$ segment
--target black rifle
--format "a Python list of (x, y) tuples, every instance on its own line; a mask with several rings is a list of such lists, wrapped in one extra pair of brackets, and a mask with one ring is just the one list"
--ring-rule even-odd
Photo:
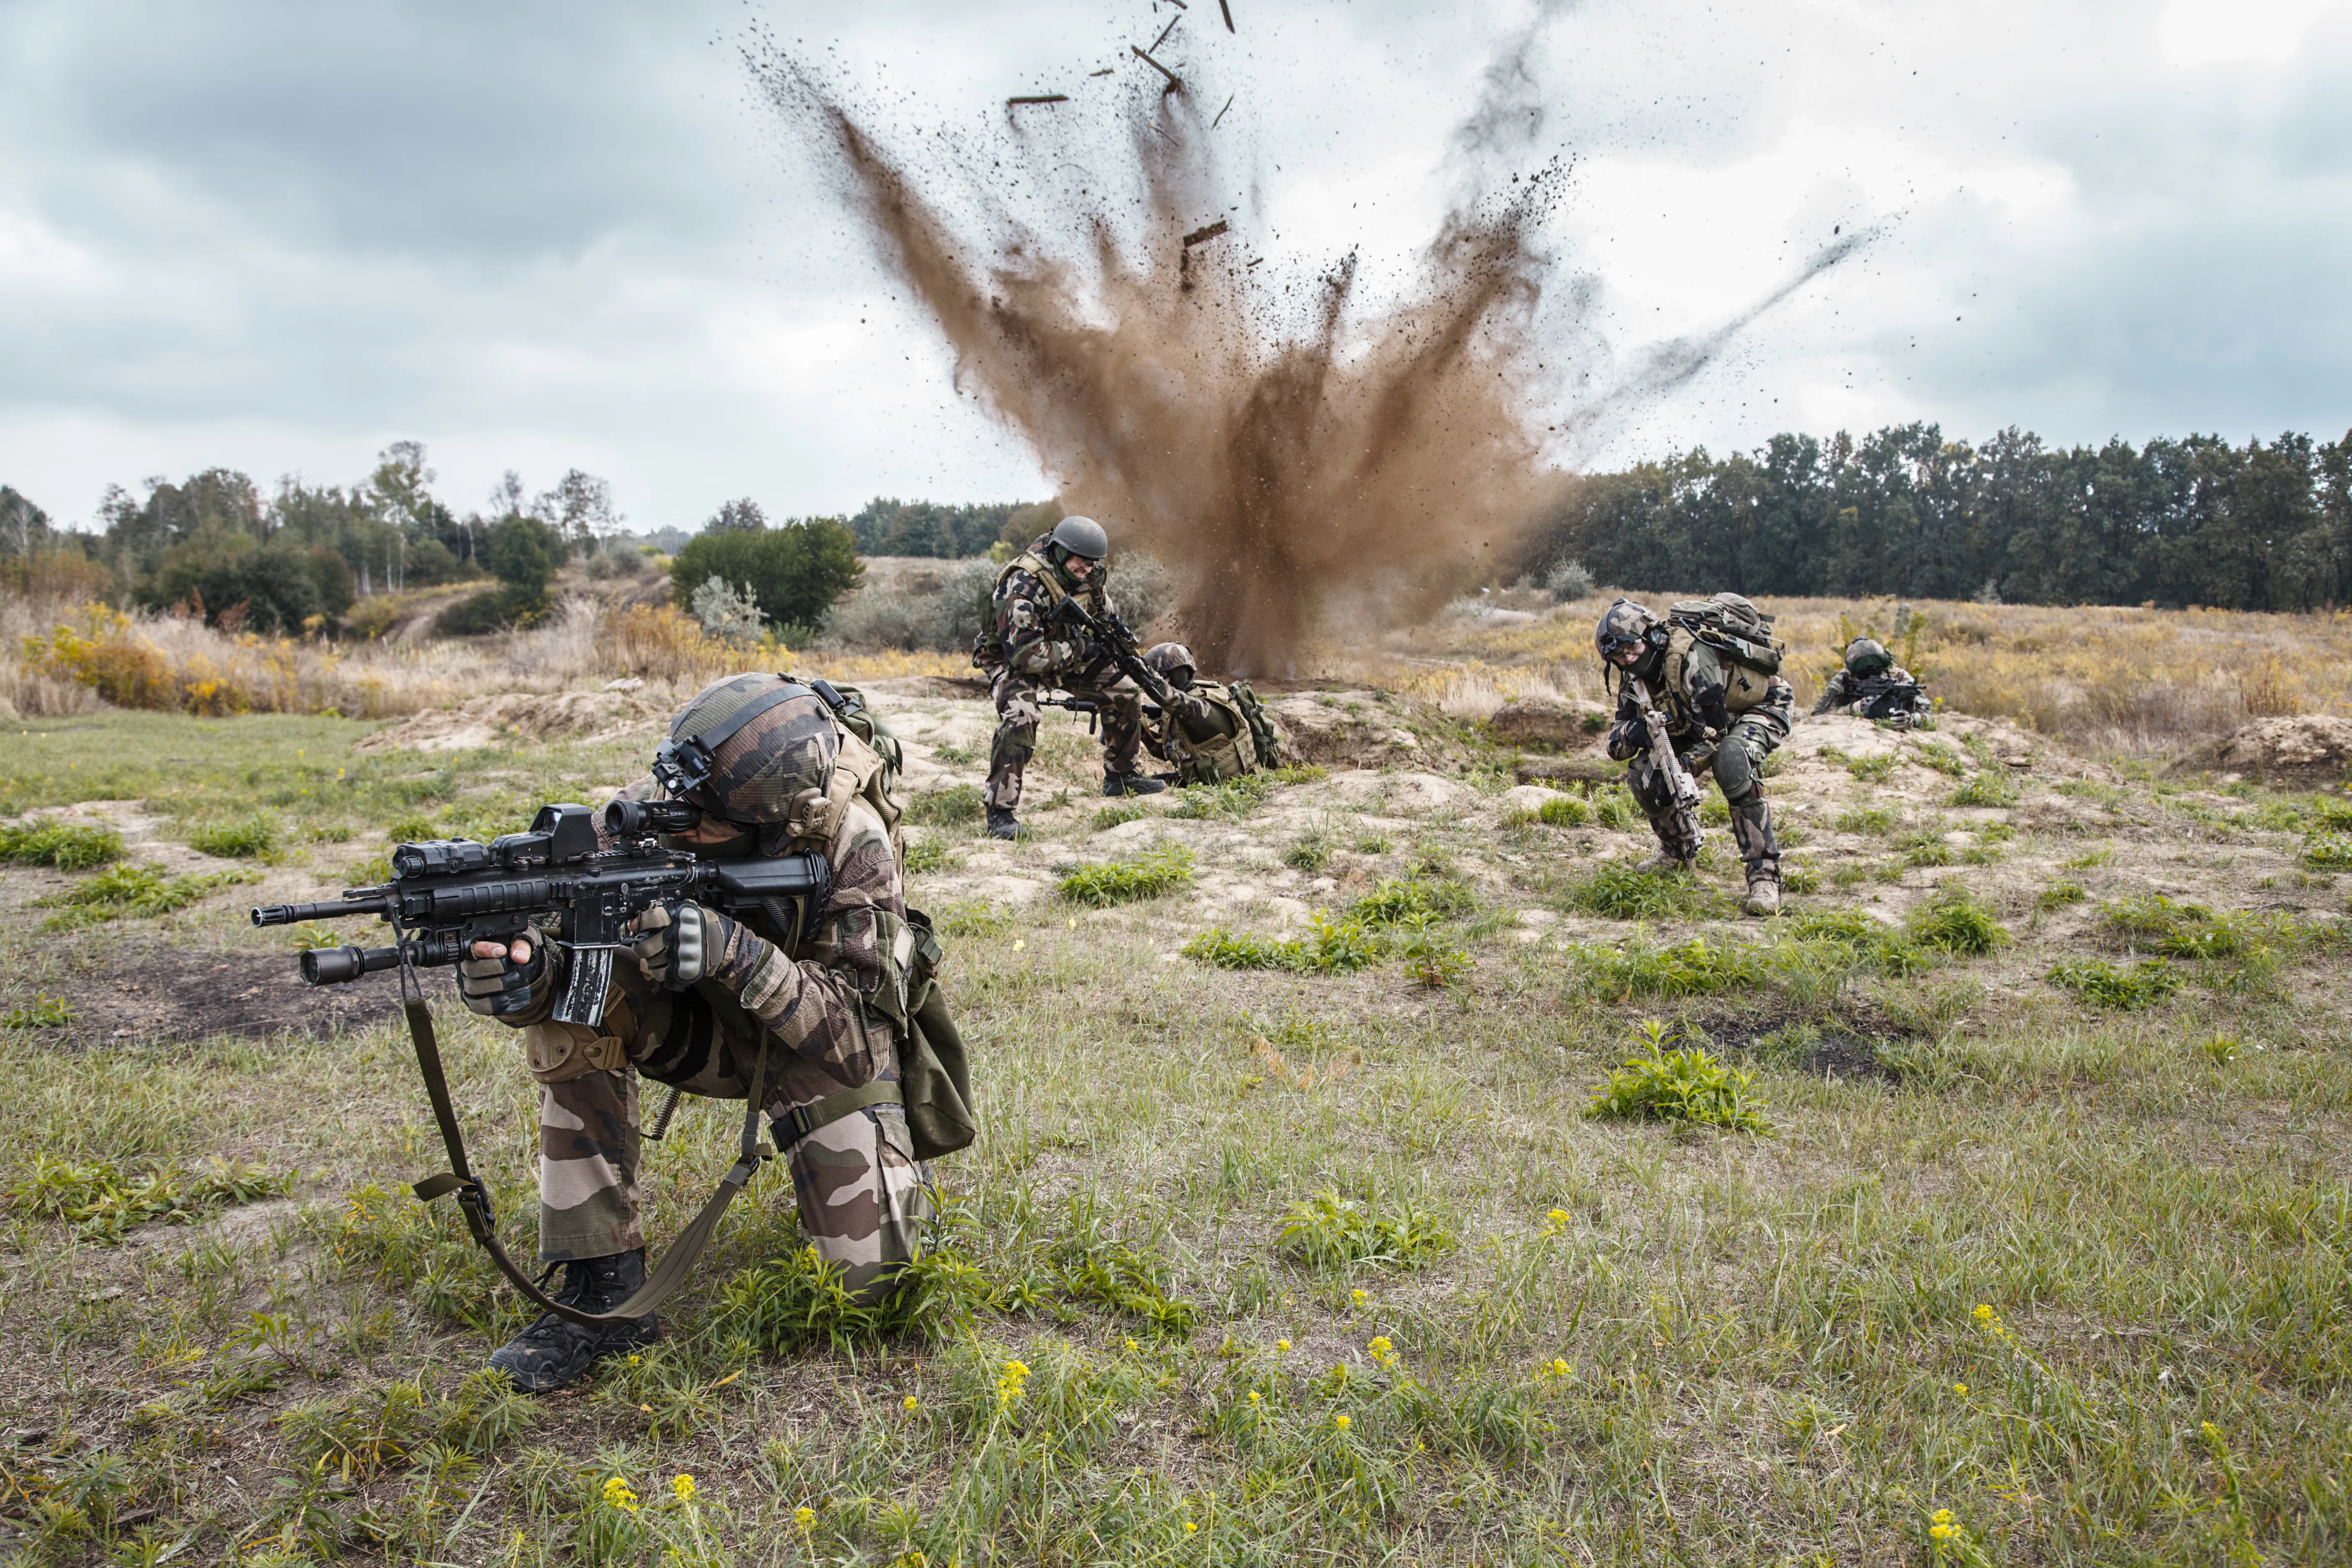
[(604, 831), (615, 847), (601, 849), (594, 815), (585, 805), (542, 806), (528, 832), (502, 836), (488, 844), (461, 839), (401, 844), (392, 851), (393, 879), (385, 884), (346, 890), (336, 901), (254, 908), (250, 919), (258, 927), (374, 914), (394, 928), (394, 946), (315, 949), (300, 955), (301, 977), (311, 985), (340, 984), (399, 966), (454, 965), (479, 941), (507, 943), (524, 938), (548, 942), (569, 955), (568, 980), (551, 1016), (560, 1022), (601, 1026), (614, 952), (627, 943), (626, 927), (656, 903), (696, 901), (764, 928), (763, 933), (789, 952), (829, 895), (829, 870), (822, 854), (803, 850), (778, 857), (709, 862), (659, 846), (657, 834), (691, 831), (701, 813), (685, 803), (614, 801), (604, 812)]
[[(525, 937), (551, 942), (569, 955), (568, 983), (551, 1016), (558, 1021), (601, 1026), (613, 957), (632, 921), (652, 905), (690, 900), (748, 921), (790, 952), (829, 897), (829, 867), (817, 852), (708, 863), (659, 846), (658, 835), (688, 833), (701, 822), (700, 810), (681, 801), (614, 801), (604, 812), (604, 835), (615, 847), (602, 849), (594, 815), (581, 804), (542, 806), (528, 831), (490, 841), (441, 840), (395, 846), (389, 883), (349, 890), (338, 901), (254, 908), (250, 917), (257, 927), (373, 913), (394, 927), (394, 946), (310, 951), (300, 957), (302, 977), (312, 985), (347, 983), (371, 972), (401, 969), (407, 1026), (451, 1169), (413, 1184), (420, 1201), (456, 1194), (472, 1237), (526, 1300), (569, 1321), (597, 1327), (640, 1319), (682, 1285), (728, 1206), (775, 1150), (757, 1137), (768, 1085), (769, 1033), (762, 1029), (749, 1087), (738, 1162), (635, 1294), (606, 1313), (591, 1313), (551, 1297), (517, 1264), (499, 1238), (488, 1189), (471, 1170), (426, 1004), (406, 993), (415, 967), (458, 963), (477, 940), (509, 943)], [(514, 1012), (529, 1005), (528, 995), (494, 1002), (494, 1010)]]
[(1048, 616), (1048, 626), (1063, 622), (1078, 630), (1145, 692), (1164, 709), (1176, 709), (1180, 706), (1170, 686), (1142, 659), (1134, 634), (1116, 613), (1108, 611), (1099, 618), (1089, 614), (1075, 596), (1065, 598)]
[(1901, 717), (1915, 717), (1923, 710), (1924, 690), (1916, 679), (1898, 679), (1890, 676), (1873, 676), (1861, 680), (1857, 689), (1857, 700), (1862, 716), (1874, 721)]

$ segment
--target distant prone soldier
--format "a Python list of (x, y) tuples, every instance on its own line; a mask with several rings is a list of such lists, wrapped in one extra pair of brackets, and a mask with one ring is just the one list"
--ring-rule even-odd
[(1042, 710), (1040, 694), (1057, 689), (1093, 706), (1098, 715), (1105, 762), (1105, 796), (1161, 793), (1168, 784), (1141, 773), (1142, 691), (1115, 668), (1110, 652), (1056, 619), (1055, 611), (1074, 596), (1097, 621), (1108, 619), (1111, 607), (1107, 592), (1108, 537), (1094, 520), (1073, 515), (1036, 540), (1001, 572), (992, 593), (993, 619), (974, 645), (973, 663), (992, 677), (992, 695), (998, 716), (983, 799), (988, 834), (1002, 840), (1018, 838), (1024, 831), (1017, 817), (1026, 764), (1034, 752)]
[(1932, 724), (1933, 702), (1915, 676), (1894, 662), (1891, 653), (1878, 641), (1866, 637), (1855, 638), (1843, 652), (1843, 668), (1832, 676), (1811, 711), (1813, 715), (1844, 713), (1904, 728)]
[(1145, 717), (1143, 744), (1152, 755), (1171, 764), (1179, 784), (1214, 784), (1255, 772), (1280, 766), (1281, 733), (1253, 690), (1242, 681), (1224, 683), (1197, 680), (1194, 658), (1185, 645), (1166, 641), (1146, 651), (1144, 660), (1170, 686), (1175, 701)]
[[(1760, 916), (1778, 911), (1780, 894), (1779, 852), (1763, 782), (1764, 760), (1790, 731), (1794, 690), (1778, 673), (1780, 647), (1770, 636), (1770, 621), (1738, 594), (1721, 593), (1706, 600), (1675, 604), (1664, 620), (1633, 601), (1619, 598), (1601, 616), (1595, 632), (1596, 648), (1619, 682), (1620, 701), (1606, 749), (1612, 760), (1629, 763), (1628, 784), (1655, 832), (1661, 849), (1642, 868), (1664, 873), (1689, 868), (1701, 849), (1695, 774), (1709, 766), (1729, 808), (1733, 834), (1746, 868), (1745, 911)], [(1664, 746), (1651, 728), (1654, 718), (1664, 727)]]

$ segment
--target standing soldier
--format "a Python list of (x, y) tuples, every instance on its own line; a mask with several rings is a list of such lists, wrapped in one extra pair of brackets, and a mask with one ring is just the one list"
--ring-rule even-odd
[[(765, 1040), (772, 1141), (792, 1173), (803, 1231), (852, 1294), (869, 1300), (888, 1288), (892, 1267), (907, 1262), (929, 1206), (902, 1105), (898, 1047), (907, 989), (928, 933), (908, 921), (887, 763), (809, 687), (772, 674), (741, 674), (709, 685), (677, 714), (656, 762), (664, 782), (632, 790), (669, 794), (702, 809), (698, 826), (667, 842), (709, 860), (822, 850), (832, 875), (826, 901), (797, 931), (775, 931), (688, 901), (649, 909), (636, 924), (635, 967), (616, 964), (601, 1029), (551, 1019), (568, 968), (563, 952), (530, 940), (476, 942), (457, 971), (467, 1007), (521, 1031), (540, 1099), (540, 1258), (567, 1269), (559, 1300), (585, 1312), (610, 1312), (645, 1283), (646, 1271), (640, 1194), (639, 1073), (694, 1094), (743, 1100)], [(489, 1359), (520, 1388), (541, 1392), (571, 1384), (596, 1361), (655, 1340), (656, 1318), (589, 1327), (545, 1312)]]
[(1790, 731), (1794, 689), (1777, 674), (1779, 655), (1767, 621), (1744, 597), (1727, 593), (1677, 605), (1664, 622), (1636, 602), (1617, 598), (1601, 618), (1595, 633), (1598, 653), (1621, 681), (1620, 703), (1606, 745), (1611, 759), (1630, 762), (1628, 785), (1649, 818), (1661, 847), (1643, 869), (1667, 872), (1688, 868), (1698, 851), (1695, 819), (1677, 809), (1671, 784), (1650, 756), (1652, 736), (1631, 682), (1641, 680), (1665, 722), (1670, 746), (1694, 773), (1709, 766), (1728, 806), (1735, 840), (1746, 867), (1747, 894), (1742, 906), (1749, 914), (1770, 915), (1780, 907), (1779, 852), (1763, 785), (1763, 761)]
[(1890, 651), (1872, 637), (1856, 637), (1843, 651), (1843, 668), (1831, 677), (1811, 712), (1815, 716), (1840, 711), (1875, 721), (1885, 721), (1899, 728), (1912, 727), (1933, 715), (1932, 700), (1910, 671), (1895, 664)]
[(1097, 704), (1105, 760), (1104, 795), (1143, 795), (1164, 791), (1165, 783), (1140, 774), (1141, 693), (1132, 680), (1111, 668), (1109, 653), (1053, 618), (1064, 602), (1076, 597), (1089, 616), (1100, 620), (1111, 611), (1107, 591), (1108, 540), (1104, 529), (1091, 518), (1066, 517), (1005, 567), (993, 590), (994, 620), (974, 648), (974, 664), (992, 676), (992, 695), (999, 716), (983, 797), (988, 833), (1000, 839), (1016, 839), (1024, 832), (1017, 819), (1025, 766), (1034, 752), (1041, 714), (1038, 693), (1054, 689)]

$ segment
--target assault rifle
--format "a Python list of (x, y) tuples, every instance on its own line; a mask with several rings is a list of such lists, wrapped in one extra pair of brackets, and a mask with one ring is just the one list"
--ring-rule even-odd
[(1643, 721), (1647, 732), (1654, 768), (1667, 784), (1672, 798), (1672, 807), (1680, 826), (1687, 834), (1694, 860), (1705, 840), (1698, 818), (1701, 792), (1695, 777), (1672, 746), (1665, 720), (1643, 680), (1627, 674), (1624, 683), (1641, 708)]
[(595, 814), (584, 805), (542, 806), (528, 832), (500, 836), (488, 844), (463, 839), (400, 844), (391, 851), (392, 880), (345, 891), (339, 900), (254, 908), (252, 924), (268, 927), (373, 914), (394, 928), (391, 947), (314, 949), (300, 955), (301, 978), (311, 986), (348, 983), (377, 971), (457, 963), (478, 940), (507, 943), (524, 938), (551, 942), (569, 956), (567, 982), (551, 1016), (559, 1021), (600, 1026), (614, 951), (627, 943), (627, 926), (652, 905), (681, 900), (703, 903), (738, 919), (757, 921), (771, 939), (790, 951), (829, 895), (829, 869), (815, 851), (711, 863), (661, 847), (657, 835), (689, 832), (701, 821), (700, 810), (682, 801), (621, 801), (606, 805), (602, 821), (612, 847), (601, 847)]
[(1115, 612), (1107, 611), (1100, 618), (1089, 614), (1075, 596), (1065, 598), (1048, 616), (1047, 625), (1066, 624), (1083, 634), (1164, 710), (1179, 707), (1171, 688), (1142, 658), (1134, 634)]
[(1917, 679), (1900, 679), (1883, 675), (1866, 678), (1859, 682), (1855, 707), (1861, 715), (1874, 721), (1893, 721), (1902, 728), (1915, 724), (1922, 715), (1923, 689)]

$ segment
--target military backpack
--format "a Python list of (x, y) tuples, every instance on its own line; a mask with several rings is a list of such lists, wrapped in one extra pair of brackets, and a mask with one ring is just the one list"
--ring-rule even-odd
[(1679, 602), (1671, 606), (1668, 620), (1728, 660), (1766, 678), (1779, 674), (1786, 645), (1772, 636), (1773, 616), (1760, 611), (1743, 595), (1724, 591), (1702, 600)]
[(1198, 737), (1181, 721), (1167, 723), (1167, 753), (1183, 784), (1213, 784), (1278, 764), (1280, 734), (1263, 704), (1245, 682), (1224, 684), (1197, 681), (1187, 693), (1208, 707), (1214, 720), (1212, 734)]

